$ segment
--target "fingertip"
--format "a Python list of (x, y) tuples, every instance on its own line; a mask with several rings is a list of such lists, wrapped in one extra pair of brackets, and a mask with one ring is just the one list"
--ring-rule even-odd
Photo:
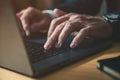
[(70, 48), (74, 48), (78, 45), (77, 44), (73, 42), (70, 44)]
[(24, 8), (23, 10), (17, 13), (16, 16), (20, 18), (23, 14), (25, 10)]
[(30, 28), (27, 24), (23, 24), (23, 29), (25, 32), (26, 36), (29, 36), (31, 32), (30, 29)]
[(78, 44), (82, 42), (83, 38), (77, 35), (73, 40), (70, 45), (71, 48), (74, 48), (78, 46)]
[(28, 36), (30, 35), (30, 31), (26, 30), (25, 32), (27, 37)]
[(57, 17), (58, 17), (62, 16), (66, 14), (67, 13), (61, 10), (56, 8), (57, 9), (53, 9), (55, 10), (53, 11), (56, 16)]
[(46, 43), (44, 46), (45, 51), (46, 50), (48, 50), (52, 47)]
[(47, 50), (47, 46), (45, 45), (44, 44), (44, 49)]

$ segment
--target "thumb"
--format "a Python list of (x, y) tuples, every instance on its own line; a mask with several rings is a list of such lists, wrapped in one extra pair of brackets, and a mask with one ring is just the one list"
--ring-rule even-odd
[(54, 11), (53, 11), (56, 17), (59, 17), (64, 15), (67, 14), (67, 13), (59, 9), (54, 9)]

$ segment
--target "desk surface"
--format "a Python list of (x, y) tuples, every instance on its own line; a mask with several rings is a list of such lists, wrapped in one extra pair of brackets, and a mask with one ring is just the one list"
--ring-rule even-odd
[(112, 57), (120, 55), (120, 44), (114, 44), (113, 47), (105, 51), (101, 52), (96, 55), (90, 57), (81, 61), (79, 61), (73, 64), (68, 66), (56, 71), (49, 74), (43, 77), (38, 78), (36, 79), (37, 78), (32, 78), (27, 76), (16, 73), (2, 68), (0, 68), (0, 80), (115, 80), (113, 79), (107, 75), (96, 68), (97, 64), (97, 60), (101, 59), (106, 58)]

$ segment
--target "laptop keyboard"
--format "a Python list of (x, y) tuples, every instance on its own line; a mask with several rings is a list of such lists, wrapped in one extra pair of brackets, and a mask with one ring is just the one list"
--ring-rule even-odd
[[(56, 56), (56, 55), (66, 53), (66, 52), (71, 50), (71, 47), (70, 49), (69, 45), (71, 42), (73, 38), (73, 36), (71, 36), (66, 40), (66, 44), (63, 45), (65, 46), (61, 46), (63, 47), (59, 49), (55, 48), (51, 49), (47, 51), (45, 51), (43, 47), (45, 42), (47, 41), (44, 39), (40, 40), (39, 39), (37, 43), (35, 40), (35, 43), (32, 39), (32, 41), (28, 40), (26, 41), (28, 54), (30, 57), (31, 62), (35, 62), (45, 59), (49, 57)], [(87, 38), (84, 40), (82, 40), (84, 41), (80, 43), (75, 49), (85, 48), (89, 48), (91, 46), (91, 42), (93, 42), (93, 39)]]
[(54, 48), (50, 50), (46, 51), (44, 50), (43, 45), (43, 44), (31, 42), (29, 41), (27, 41), (27, 48), (28, 54), (30, 58), (31, 62), (35, 63), (36, 62), (47, 58), (50, 57), (60, 54), (62, 54), (64, 52), (69, 50), (70, 49), (67, 45), (63, 45), (65, 46), (59, 49)]

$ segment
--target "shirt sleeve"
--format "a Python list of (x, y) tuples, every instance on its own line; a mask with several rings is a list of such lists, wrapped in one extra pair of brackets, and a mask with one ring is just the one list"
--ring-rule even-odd
[(112, 37), (114, 41), (120, 41), (120, 34), (119, 36), (120, 32), (120, 12), (112, 12), (108, 13), (105, 13), (107, 14), (103, 15), (104, 20), (111, 25), (112, 29)]
[(52, 8), (51, 9), (57, 8), (69, 13), (69, 12), (73, 12), (77, 13), (86, 14), (94, 15), (98, 13), (100, 9), (102, 1), (103, 0), (64, 0), (66, 1), (62, 4), (55, 6)]

